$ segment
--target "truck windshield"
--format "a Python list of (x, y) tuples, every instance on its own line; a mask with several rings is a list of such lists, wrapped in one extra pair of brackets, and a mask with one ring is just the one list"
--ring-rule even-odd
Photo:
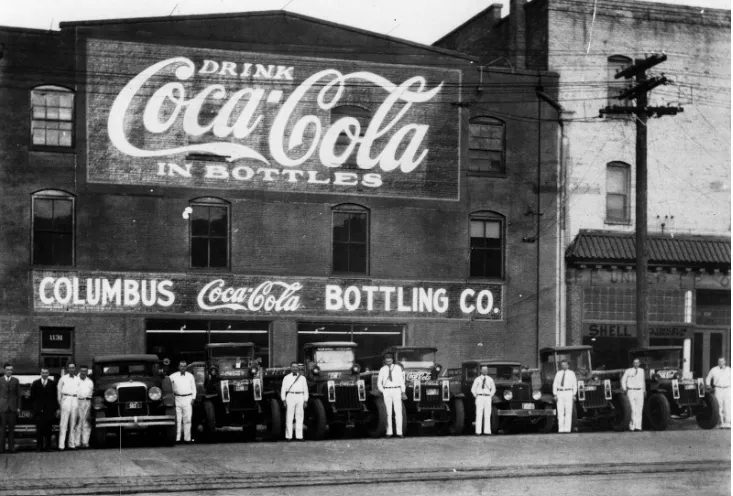
[(678, 350), (645, 350), (641, 352), (633, 354), (632, 358), (638, 358), (641, 362), (641, 366), (645, 368), (658, 368), (681, 369), (681, 350)]
[(496, 366), (488, 366), (488, 375), (496, 379), (510, 380), (518, 377), (519, 373), (519, 368), (509, 365), (500, 365)]
[(558, 351), (556, 354), (557, 371), (561, 370), (560, 363), (563, 360), (567, 360), (569, 364), (569, 369), (572, 370), (581, 375), (587, 374), (591, 372), (591, 363), (589, 350), (571, 350), (567, 351)]
[(327, 371), (343, 370), (351, 368), (354, 363), (354, 350), (350, 348), (325, 348), (316, 350), (314, 357), (316, 365), (322, 370)]
[(246, 371), (250, 365), (248, 357), (222, 357), (216, 359), (216, 364), (219, 368), (219, 371), (222, 376), (228, 375), (230, 373), (237, 375), (238, 373)]
[(244, 359), (243, 361), (254, 355), (253, 348), (248, 346), (243, 347), (239, 346), (228, 346), (226, 347), (213, 347), (209, 348), (209, 353), (212, 358), (229, 357), (235, 358), (240, 357)]
[(117, 376), (130, 376), (134, 375), (139, 376), (149, 376), (154, 374), (153, 367), (154, 363), (125, 363), (123, 364), (105, 364), (97, 367), (98, 372), (98, 377)]
[(401, 363), (406, 368), (432, 368), (435, 364), (435, 352), (431, 350), (400, 350), (397, 357), (397, 361)]

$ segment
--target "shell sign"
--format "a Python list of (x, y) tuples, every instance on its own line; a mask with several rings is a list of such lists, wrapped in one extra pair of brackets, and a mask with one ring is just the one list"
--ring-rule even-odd
[(87, 43), (87, 180), (91, 183), (123, 184), (388, 196), (457, 200), (459, 191), (460, 110), (453, 104), (460, 101), (460, 69), (382, 64), (314, 58), (89, 39)]

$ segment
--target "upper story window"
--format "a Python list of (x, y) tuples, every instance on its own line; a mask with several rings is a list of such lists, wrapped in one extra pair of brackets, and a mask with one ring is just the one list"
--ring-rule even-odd
[(627, 99), (622, 100), (617, 98), (618, 95), (627, 89), (633, 84), (632, 80), (623, 78), (615, 79), (615, 75), (621, 70), (632, 64), (632, 59), (628, 57), (620, 55), (613, 55), (607, 58), (608, 82), (608, 106), (631, 106), (632, 102)]
[(472, 118), (470, 122), (469, 149), (469, 173), (496, 173), (501, 174), (505, 173), (505, 123), (499, 119), (484, 116)]
[(56, 190), (45, 190), (33, 194), (32, 199), (32, 263), (42, 265), (65, 265), (69, 266), (74, 264), (74, 197), (68, 193)]
[(334, 273), (361, 274), (368, 275), (369, 265), (369, 211), (363, 206), (349, 204), (334, 207), (332, 215), (333, 235), (333, 264), (332, 269)]
[[(340, 133), (336, 141), (334, 149), (334, 155), (339, 158), (348, 152), (348, 157), (341, 167), (346, 168), (357, 169), (356, 157), (358, 149), (358, 144), (354, 143), (355, 140), (364, 136), (372, 117), (371, 113), (366, 109), (362, 107), (354, 105), (342, 105), (331, 109), (331, 124), (345, 117), (349, 117), (355, 119), (359, 124), (359, 131), (358, 136), (350, 137), (346, 131)], [(349, 128), (350, 132), (355, 132), (355, 126)], [(348, 149), (354, 142), (353, 147), (349, 153)]]
[(615, 223), (630, 223), (630, 166), (622, 162), (612, 162), (607, 164), (606, 185), (606, 222)]
[(190, 246), (191, 268), (229, 268), (229, 219), (230, 205), (226, 201), (216, 198), (200, 198), (191, 202), (190, 227)]
[(504, 217), (492, 212), (477, 212), (470, 215), (470, 277), (496, 278), (500, 279), (504, 277)]
[(73, 143), (74, 93), (66, 88), (45, 85), (34, 88), (31, 92), (31, 103), (32, 111), (31, 134), (32, 144), (36, 146), (71, 147)]

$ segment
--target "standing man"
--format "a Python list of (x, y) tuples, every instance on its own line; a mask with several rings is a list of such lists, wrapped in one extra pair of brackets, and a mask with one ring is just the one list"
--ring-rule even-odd
[(286, 440), (291, 441), (293, 436), (293, 420), (295, 420), (295, 436), (297, 440), (303, 441), (304, 408), (308, 401), (309, 397), (307, 382), (304, 376), (299, 373), (299, 366), (297, 362), (291, 362), (291, 374), (286, 375), (283, 380), (281, 390), (281, 399), (286, 405), (286, 413), (285, 436)]
[(85, 365), (81, 365), (79, 375), (79, 382), (77, 414), (77, 420), (73, 432), (75, 445), (84, 448), (88, 448), (91, 431), (90, 410), (94, 389), (93, 381), (88, 376), (88, 367)]
[(496, 390), (494, 380), (488, 374), (488, 367), (484, 365), (481, 368), (481, 374), (474, 380), (471, 391), (475, 398), (476, 411), (475, 422), (475, 434), (479, 437), (482, 433), (482, 424), (484, 434), (488, 435), (492, 434), (491, 427), (492, 400)]
[(57, 388), (57, 398), (61, 410), (59, 430), (59, 450), (65, 450), (67, 434), (68, 432), (68, 447), (71, 449), (76, 449), (74, 432), (77, 420), (78, 406), (78, 396), (80, 380), (76, 373), (76, 367), (74, 363), (69, 363), (67, 366), (68, 373), (60, 378)]
[(388, 352), (384, 357), (385, 364), (380, 370), (378, 377), (378, 388), (383, 396), (387, 412), (387, 426), (386, 437), (392, 437), (393, 433), (393, 412), (395, 417), (395, 429), (398, 437), (403, 439), (402, 422), (403, 424), (402, 405), (402, 400), (406, 390), (403, 368), (394, 364), (394, 355)]
[(31, 386), (30, 397), (33, 408), (36, 426), (36, 451), (48, 451), (53, 449), (52, 442), (52, 429), (54, 416), (58, 408), (57, 393), (57, 386), (55, 382), (49, 378), (49, 372), (48, 368), (41, 368), (41, 377), (33, 382)]
[(572, 415), (575, 398), (577, 391), (577, 380), (573, 371), (569, 369), (569, 364), (567, 360), (560, 361), (561, 369), (555, 377), (553, 384), (553, 393), (557, 407), (558, 429), (558, 433), (570, 433), (572, 430)]
[(191, 430), (192, 404), (196, 397), (196, 388), (194, 376), (190, 373), (186, 371), (187, 364), (186, 360), (181, 360), (178, 365), (179, 371), (170, 375), (175, 401), (177, 427), (176, 442), (180, 442), (183, 427), (183, 440), (187, 443), (191, 443)]
[(720, 416), (720, 421), (719, 428), (731, 429), (731, 398), (730, 394), (731, 380), (731, 369), (726, 364), (726, 359), (722, 357), (718, 359), (718, 366), (711, 369), (708, 374), (706, 380), (707, 385), (714, 387), (714, 394), (719, 404)]
[(5, 435), (6, 427), (8, 430), (8, 451), (12, 453), (16, 451), (14, 444), (14, 431), (17, 419), (17, 416), (20, 411), (20, 385), (17, 378), (12, 377), (13, 371), (13, 366), (9, 363), (4, 364), (4, 374), (2, 379), (0, 379), (0, 453), (5, 453)]
[(645, 394), (645, 374), (644, 370), (639, 368), (640, 364), (640, 360), (636, 357), (632, 363), (632, 368), (627, 369), (624, 373), (621, 380), (621, 387), (628, 397), (631, 407), (631, 419), (629, 427), (630, 431), (642, 431), (642, 417)]

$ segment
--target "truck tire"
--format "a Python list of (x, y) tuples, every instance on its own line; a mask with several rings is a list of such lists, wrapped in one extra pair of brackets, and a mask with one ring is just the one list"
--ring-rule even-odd
[(700, 427), (704, 429), (714, 429), (720, 422), (720, 415), (719, 404), (716, 397), (710, 393), (706, 393), (702, 403), (702, 406), (696, 417), (697, 422)]
[(627, 396), (623, 394), (615, 394), (612, 399), (612, 403), (614, 407), (614, 414), (610, 422), (611, 428), (617, 432), (628, 430), (631, 419), (631, 405)]
[(450, 413), (450, 420), (446, 427), (446, 433), (453, 436), (463, 434), (465, 423), (465, 411), (463, 399), (459, 398), (455, 398), (453, 401), (452, 410)]
[[(553, 415), (544, 417), (538, 424), (538, 429), (540, 433), (551, 433), (555, 428), (556, 415), (553, 412)], [(545, 402), (544, 407), (544, 411), (554, 411), (555, 409), (554, 405)]]
[(577, 402), (573, 401), (572, 411), (571, 422), (571, 433), (579, 431), (578, 412), (577, 406)]
[(283, 429), (282, 410), (279, 401), (275, 398), (269, 398), (268, 402), (269, 406), (269, 412), (268, 410), (269, 417), (266, 422), (269, 434), (272, 439), (280, 439), (283, 434)]
[(203, 404), (203, 428), (205, 436), (209, 438), (214, 434), (216, 427), (216, 418), (215, 409), (213, 403), (209, 400), (204, 400), (202, 406)]
[(400, 400), (400, 402), (402, 413), (402, 431), (404, 436), (407, 432), (408, 427), (408, 423), (407, 412), (405, 404), (403, 400)]
[(492, 405), (491, 410), (490, 422), (491, 424), (491, 432), (495, 435), (499, 433), (501, 423), (499, 417), (498, 410), (495, 405)]
[(325, 408), (322, 402), (319, 398), (309, 398), (308, 402), (308, 406), (306, 414), (307, 422), (307, 437), (312, 440), (320, 440), (325, 437), (327, 421)]
[(644, 407), (644, 414), (651, 429), (657, 431), (662, 431), (666, 430), (669, 424), (670, 414), (670, 406), (666, 397), (660, 393), (654, 393), (648, 399)]
[[(93, 443), (96, 447), (101, 448), (106, 444), (107, 432), (107, 428), (98, 427), (95, 425), (92, 432), (92, 437)], [(99, 411), (95, 413), (94, 418), (97, 419), (106, 417), (104, 412)]]
[(370, 412), (370, 420), (366, 427), (367, 434), (373, 438), (379, 438), (385, 435), (386, 432), (387, 418), (386, 406), (382, 397), (375, 397), (371, 405)]

